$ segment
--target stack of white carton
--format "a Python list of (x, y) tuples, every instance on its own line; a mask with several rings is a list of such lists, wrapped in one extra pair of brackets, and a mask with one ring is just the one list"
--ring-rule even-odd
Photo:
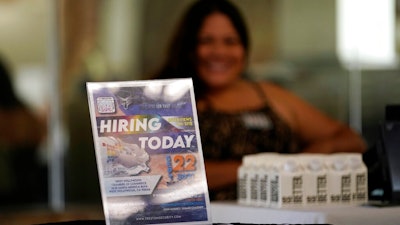
[(362, 155), (357, 153), (315, 154), (288, 154), (266, 153), (258, 153), (260, 154), (247, 155), (243, 157), (242, 164), (238, 171), (238, 203), (247, 205), (277, 208), (296, 206), (338, 204), (362, 204), (368, 202), (368, 186), (367, 177), (368, 171), (362, 159)]

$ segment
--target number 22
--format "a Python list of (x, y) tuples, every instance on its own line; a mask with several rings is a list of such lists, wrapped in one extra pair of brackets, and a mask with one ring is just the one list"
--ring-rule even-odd
[(173, 159), (173, 161), (177, 164), (173, 167), (173, 171), (192, 171), (196, 170), (195, 163), (196, 165), (196, 159), (194, 155), (189, 154), (187, 155), (175, 155)]

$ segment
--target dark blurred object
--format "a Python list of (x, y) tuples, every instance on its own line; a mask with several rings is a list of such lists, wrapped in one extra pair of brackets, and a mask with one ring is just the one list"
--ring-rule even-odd
[(364, 154), (364, 160), (368, 168), (369, 199), (377, 201), (381, 204), (398, 205), (400, 202), (400, 105), (388, 105), (385, 109), (385, 121), (380, 125), (379, 138), (375, 146)]
[(3, 110), (4, 109), (23, 106), (21, 102), (17, 97), (13, 88), (10, 77), (10, 73), (7, 67), (2, 59), (0, 57), (0, 88), (1, 97), (0, 100), (0, 106)]
[(43, 203), (47, 202), (47, 170), (45, 165), (38, 161), (38, 149), (45, 134), (45, 126), (39, 118), (30, 111), (18, 97), (15, 92), (11, 80), (11, 74), (5, 62), (0, 57), (0, 90), (1, 94), (0, 103), (0, 207), (21, 206), (22, 204)]
[(79, 220), (77, 221), (73, 221), (57, 222), (53, 223), (37, 224), (35, 225), (104, 225), (106, 224), (104, 220)]
[(385, 109), (385, 120), (388, 121), (393, 122), (395, 121), (400, 122), (400, 105), (387, 105)]

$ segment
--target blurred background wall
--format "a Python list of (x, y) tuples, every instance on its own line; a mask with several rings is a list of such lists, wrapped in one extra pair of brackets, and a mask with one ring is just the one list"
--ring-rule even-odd
[[(56, 112), (61, 123), (60, 133), (62, 140), (56, 148), (60, 148), (64, 171), (60, 171), (65, 177), (62, 181), (65, 204), (101, 204), (85, 86), (87, 81), (136, 80), (155, 72), (165, 57), (164, 52), (176, 23), (183, 11), (192, 1), (188, 0), (120, 0), (116, 1), (88, 0), (69, 0), (57, 1), (57, 5), (48, 0), (0, 0), (0, 54), (9, 64), (12, 69), (12, 80), (18, 94), (34, 113), (41, 117), (48, 117), (52, 110), (51, 98), (55, 95), (53, 85), (58, 86), (60, 110)], [(251, 49), (249, 70), (254, 79), (269, 79), (290, 89), (329, 115), (351, 125), (354, 98), (352, 92), (356, 86), (359, 95), (356, 99), (356, 111), (360, 113), (360, 124), (355, 127), (364, 137), (371, 147), (377, 138), (378, 124), (384, 119), (385, 104), (400, 104), (400, 78), (397, 65), (372, 69), (360, 67), (355, 69), (344, 66), (338, 56), (338, 0), (253, 0), (247, 1), (233, 0), (242, 11), (249, 27), (251, 38)], [(398, 1), (389, 1), (393, 15), (393, 40), (398, 41)], [(39, 152), (41, 160), (49, 164), (49, 152), (53, 151), (54, 146), (45, 142)], [(54, 52), (59, 52), (57, 70), (51, 70), (54, 59), (49, 58)], [(358, 79), (355, 87), (351, 78), (355, 70)], [(383, 42), (372, 42), (369, 44), (379, 46)], [(54, 76), (59, 77), (58, 83), (54, 83)], [(371, 31), (377, 27), (366, 25)], [(56, 15), (56, 27), (52, 26)]]

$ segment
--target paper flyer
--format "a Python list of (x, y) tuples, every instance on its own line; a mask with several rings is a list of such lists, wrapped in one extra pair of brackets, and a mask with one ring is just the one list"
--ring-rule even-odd
[(202, 151), (192, 82), (191, 78), (181, 79), (113, 82), (87, 82), (87, 90), (98, 171), (105, 217), (107, 225), (154, 224), (212, 224), (210, 216), (210, 206)]

